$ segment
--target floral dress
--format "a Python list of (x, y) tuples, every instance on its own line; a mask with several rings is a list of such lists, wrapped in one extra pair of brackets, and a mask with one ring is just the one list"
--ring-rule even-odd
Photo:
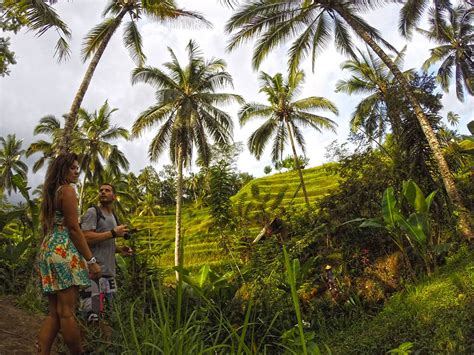
[(63, 221), (64, 217), (60, 211), (56, 210), (55, 215), (55, 220), (52, 232), (43, 239), (40, 249), (37, 262), (40, 276), (40, 282), (43, 293), (48, 294), (74, 286), (78, 286), (82, 288), (89, 287), (90, 283), (87, 265), (84, 258), (77, 249), (70, 238), (68, 229), (64, 226)]

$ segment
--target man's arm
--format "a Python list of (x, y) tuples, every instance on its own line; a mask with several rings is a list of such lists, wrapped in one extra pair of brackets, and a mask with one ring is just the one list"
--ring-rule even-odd
[[(108, 231), (100, 232), (96, 232), (97, 224), (97, 216), (95, 208), (89, 208), (83, 217), (81, 227), (83, 229), (83, 233), (88, 245), (94, 245), (103, 241), (110, 239), (114, 237), (112, 230)], [(128, 230), (127, 225), (119, 225), (114, 228), (115, 233), (116, 237), (122, 237)]]
[[(114, 238), (112, 230), (103, 232), (96, 232), (94, 228), (93, 230), (87, 230), (83, 231), (84, 237), (85, 235), (86, 240), (89, 245), (93, 245), (106, 240)], [(128, 231), (128, 227), (125, 225), (120, 225), (113, 228), (113, 231), (115, 231), (116, 237), (123, 237), (126, 232)]]

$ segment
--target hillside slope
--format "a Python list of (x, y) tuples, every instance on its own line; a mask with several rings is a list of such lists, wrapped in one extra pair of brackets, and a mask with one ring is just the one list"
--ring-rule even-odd
[(356, 319), (351, 326), (338, 332), (333, 332), (320, 340), (328, 345), (333, 354), (384, 354), (389, 350), (394, 349), (406, 342), (412, 343), (411, 349), (414, 353), (429, 354), (436, 353), (441, 354), (474, 354), (474, 251), (464, 250), (449, 260), (448, 264), (441, 268), (432, 276), (407, 288), (406, 290), (395, 295), (388, 301), (383, 310), (374, 317), (365, 315)]
[[(217, 265), (227, 264), (227, 261), (212, 232), (212, 220), (208, 208), (197, 208), (192, 204), (184, 205), (182, 218), (184, 241), (184, 262), (186, 268), (198, 268), (204, 264)], [(154, 217), (137, 217), (132, 220), (132, 224), (141, 231), (138, 236), (141, 250), (152, 251), (154, 264), (164, 267), (171, 267), (174, 263), (175, 216), (173, 209), (166, 214)], [(258, 186), (261, 198), (272, 200), (282, 189), (286, 191), (281, 204), (283, 207), (304, 205), (304, 200), (297, 172), (290, 171), (252, 180), (230, 199), (234, 206), (238, 203), (248, 204), (257, 202), (257, 198), (252, 195), (252, 186)], [(312, 203), (326, 194), (337, 185), (337, 178), (330, 168), (335, 165), (333, 163), (304, 170), (303, 173), (310, 201)], [(256, 225), (250, 230), (257, 233), (261, 226)], [(253, 233), (250, 237), (255, 237)]]

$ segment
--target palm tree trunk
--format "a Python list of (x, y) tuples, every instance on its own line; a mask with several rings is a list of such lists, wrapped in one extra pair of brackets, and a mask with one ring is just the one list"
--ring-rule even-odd
[(468, 240), (471, 240), (474, 236), (470, 224), (468, 211), (464, 205), (456, 186), (448, 165), (444, 157), (438, 140), (422, 108), (415, 97), (409, 83), (397, 66), (359, 23), (350, 16), (341, 8), (336, 8), (336, 10), (359, 36), (364, 40), (388, 67), (401, 86), (405, 95), (411, 104), (420, 125), (425, 135), (439, 169), (447, 194), (451, 202), (459, 213), (458, 224), (459, 233)]
[[(183, 177), (183, 149), (181, 144), (178, 149), (177, 181), (176, 184), (177, 189), (176, 194), (176, 221), (175, 244), (175, 265), (178, 269), (182, 267), (181, 242), (181, 219), (182, 199)], [(176, 271), (176, 278), (178, 282), (180, 278), (179, 273), (180, 272)]]
[(300, 181), (304, 196), (306, 205), (309, 206), (309, 201), (304, 180), (296, 150), (293, 136), (293, 132), (289, 123), (287, 119), (285, 117), (285, 121), (288, 130), (294, 158), (295, 166), (298, 172)]
[(68, 151), (70, 146), (73, 129), (77, 118), (77, 114), (87, 90), (89, 86), (96, 68), (109, 42), (122, 20), (122, 19), (127, 12), (124, 8), (115, 19), (115, 24), (104, 37), (101, 43), (97, 49), (89, 65), (78, 90), (75, 96), (65, 123), (63, 134), (59, 147), (59, 152), (64, 153)]

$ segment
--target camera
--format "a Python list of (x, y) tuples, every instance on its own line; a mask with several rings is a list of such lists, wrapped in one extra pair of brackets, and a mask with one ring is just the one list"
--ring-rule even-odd
[(133, 235), (134, 233), (138, 232), (138, 229), (134, 228), (130, 228), (132, 229), (128, 229), (130, 230), (124, 234), (124, 238), (125, 240), (129, 240)]

